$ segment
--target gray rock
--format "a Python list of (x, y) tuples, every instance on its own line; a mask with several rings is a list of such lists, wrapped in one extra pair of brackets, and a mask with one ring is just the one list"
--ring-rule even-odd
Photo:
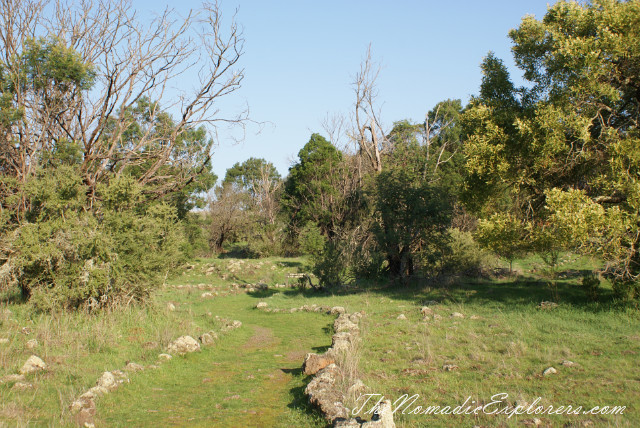
[(464, 318), (464, 314), (457, 312), (455, 312), (451, 314), (451, 318)]
[(104, 372), (98, 380), (97, 382), (97, 386), (103, 388), (108, 391), (112, 390), (118, 387), (118, 384), (114, 375), (110, 372)]
[(330, 313), (334, 315), (344, 314), (346, 311), (344, 307), (339, 306), (335, 306), (330, 309)]
[(423, 316), (425, 317), (433, 315), (434, 312), (433, 311), (430, 307), (426, 306), (423, 306), (420, 311), (422, 315)]
[(31, 350), (36, 348), (38, 346), (38, 342), (36, 339), (32, 339), (28, 341), (27, 340), (25, 347), (26, 345), (26, 348)]
[(400, 320), (407, 320), (407, 317), (403, 314), (399, 314), (401, 315), (398, 315), (397, 319)]
[(167, 305), (167, 309), (170, 311), (175, 311), (176, 309), (175, 305), (173, 303), (169, 302)]
[(188, 353), (195, 352), (200, 350), (200, 345), (193, 337), (189, 336), (182, 336), (177, 339), (169, 344), (168, 349), (169, 354), (178, 354), (183, 355)]
[(199, 338), (199, 339), (203, 346), (209, 346), (214, 344), (215, 342), (215, 340), (213, 336), (209, 333), (203, 333)]
[(561, 363), (562, 366), (569, 367), (576, 367), (580, 365), (576, 363), (568, 360), (563, 360)]
[(125, 366), (124, 370), (132, 372), (144, 371), (144, 366), (141, 365), (134, 362), (130, 362)]
[(558, 373), (557, 372), (557, 370), (553, 367), (549, 367), (545, 369), (542, 374), (544, 375), (542, 376), (546, 376), (550, 375)]
[(259, 309), (263, 309), (268, 307), (268, 304), (265, 302), (259, 302), (258, 304), (257, 302), (256, 308)]
[(46, 365), (43, 360), (36, 356), (33, 355), (29, 357), (20, 370), (19, 373), (24, 375), (41, 371), (46, 370)]

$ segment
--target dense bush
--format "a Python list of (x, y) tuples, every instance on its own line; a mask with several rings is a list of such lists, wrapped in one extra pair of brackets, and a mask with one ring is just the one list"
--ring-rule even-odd
[(26, 213), (25, 220), (9, 226), (2, 239), (2, 249), (6, 262), (3, 267), (1, 284), (6, 288), (17, 286), (25, 297), (39, 310), (49, 310), (61, 308), (74, 308), (85, 305), (95, 308), (118, 302), (126, 302), (142, 299), (161, 283), (163, 276), (182, 261), (183, 253), (179, 250), (185, 241), (177, 219), (176, 209), (164, 203), (143, 204), (142, 190), (135, 180), (127, 177), (114, 178), (108, 185), (101, 186), (99, 192), (100, 205), (89, 212), (86, 208), (86, 191), (78, 172), (72, 167), (63, 166), (44, 170), (26, 182), (22, 192), (31, 200), (31, 209)]

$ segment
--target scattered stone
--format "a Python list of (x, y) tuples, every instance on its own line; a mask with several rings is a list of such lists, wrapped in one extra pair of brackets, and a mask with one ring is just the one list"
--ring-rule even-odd
[(21, 330), (22, 333), (26, 335), (30, 335), (32, 331), (29, 327), (23, 327)]
[(335, 351), (348, 350), (350, 346), (352, 339), (352, 334), (349, 332), (339, 332), (334, 334), (332, 338), (332, 344), (331, 348)]
[(434, 314), (433, 317), (434, 321), (437, 321), (442, 319), (442, 316), (438, 314)]
[(213, 336), (209, 333), (203, 333), (199, 338), (200, 341), (203, 346), (209, 346), (214, 344), (215, 342), (215, 340)]
[(542, 374), (544, 375), (542, 376), (546, 376), (550, 375), (558, 373), (557, 372), (557, 370), (553, 367), (549, 367), (545, 369)]
[(30, 383), (21, 382), (17, 382), (12, 386), (11, 390), (14, 391), (22, 391), (32, 389), (34, 388), (34, 385)]
[(25, 376), (20, 374), (11, 374), (0, 378), (0, 384), (12, 382), (17, 382), (25, 380)]
[(116, 380), (114, 375), (110, 372), (104, 372), (97, 382), (97, 386), (102, 388), (108, 391), (117, 388), (118, 384)]
[(182, 336), (177, 339), (169, 344), (168, 348), (168, 352), (172, 354), (178, 354), (183, 355), (187, 353), (195, 352), (200, 350), (200, 344), (194, 339), (190, 336)]
[(27, 349), (31, 349), (30, 350), (34, 349), (38, 346), (38, 342), (36, 339), (32, 339), (28, 341), (27, 341), (25, 345)]
[(268, 307), (268, 304), (265, 302), (259, 302), (258, 304), (257, 302), (256, 308), (259, 309), (263, 309)]
[(201, 298), (212, 298), (214, 296), (213, 293), (210, 292), (206, 292), (201, 294)]
[(425, 306), (423, 307), (422, 307), (420, 311), (423, 316), (426, 317), (434, 314), (433, 310), (429, 307)]
[(326, 354), (320, 355), (313, 353), (309, 353), (305, 356), (302, 368), (305, 375), (313, 375), (331, 364), (335, 364), (335, 360), (330, 356)]
[(569, 367), (576, 367), (580, 365), (576, 363), (568, 360), (564, 360), (560, 363), (562, 366)]
[(541, 419), (537, 418), (533, 418), (533, 419), (524, 420), (523, 423), (525, 426), (529, 426), (536, 427), (543, 425), (543, 421)]
[(170, 311), (175, 311), (176, 309), (175, 305), (173, 303), (169, 302), (167, 305), (167, 309)]
[(88, 390), (85, 394), (92, 394), (94, 398), (95, 397), (98, 397), (106, 394), (110, 391), (106, 388), (98, 385), (93, 387)]
[(333, 328), (335, 332), (351, 331), (352, 332), (360, 330), (357, 323), (359, 321), (358, 317), (349, 316), (348, 314), (341, 314), (334, 322)]
[(144, 371), (144, 366), (141, 365), (134, 362), (130, 362), (124, 367), (126, 368), (124, 370), (132, 372)]
[(397, 319), (400, 320), (407, 320), (407, 317), (403, 314), (399, 314), (401, 315), (398, 315)]
[(7, 338), (0, 338), (0, 344), (5, 344), (9, 343), (9, 339)]
[(338, 367), (333, 363), (320, 371), (306, 387), (305, 392), (309, 397), (311, 404), (318, 407), (327, 420), (331, 422), (339, 418), (348, 419), (348, 411), (343, 402), (343, 397), (334, 387), (340, 375)]
[(542, 301), (538, 306), (538, 308), (543, 309), (550, 309), (557, 308), (558, 306), (558, 304), (554, 302), (546, 301)]
[(344, 307), (339, 306), (335, 306), (330, 309), (330, 314), (335, 315), (344, 314), (346, 311)]
[(474, 320), (478, 320), (482, 318), (476, 315), (473, 315), (469, 317), (471, 318), (469, 319)]
[(444, 364), (442, 368), (443, 368), (444, 371), (454, 371), (459, 369), (459, 367), (457, 365), (453, 364)]
[(19, 373), (24, 375), (40, 371), (46, 370), (46, 365), (43, 360), (36, 356), (32, 354), (27, 360), (23, 366), (20, 370)]
[(464, 318), (464, 315), (463, 314), (458, 312), (455, 312), (451, 314), (451, 318)]

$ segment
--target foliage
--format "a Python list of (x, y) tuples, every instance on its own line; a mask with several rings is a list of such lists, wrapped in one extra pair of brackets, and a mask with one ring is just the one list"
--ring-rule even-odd
[(465, 149), (469, 174), (466, 182), (470, 205), (486, 215), (496, 210), (531, 221), (533, 227), (543, 229), (541, 242), (560, 242), (561, 246), (575, 246), (603, 257), (607, 261), (606, 272), (624, 282), (634, 281), (640, 273), (640, 256), (638, 252), (640, 199), (638, 147), (640, 143), (638, 123), (640, 119), (640, 102), (637, 96), (640, 44), (636, 29), (639, 23), (640, 5), (636, 2), (605, 0), (585, 4), (561, 1), (551, 6), (542, 21), (526, 16), (519, 27), (510, 33), (516, 63), (530, 84), (527, 88), (514, 88), (505, 69), (491, 54), (483, 64), (484, 78), (480, 96), (473, 100), (464, 120), (469, 137)]
[(298, 153), (298, 162), (290, 168), (288, 177), (284, 186), (283, 204), (285, 205), (294, 228), (301, 227), (310, 221), (315, 222), (325, 236), (331, 237), (345, 218), (345, 211), (349, 211), (349, 206), (345, 202), (350, 195), (344, 193), (344, 188), (340, 186), (344, 171), (343, 155), (332, 144), (319, 134), (313, 134), (308, 142)]
[(301, 230), (298, 237), (300, 249), (304, 254), (308, 254), (314, 256), (319, 255), (323, 250), (327, 240), (322, 233), (321, 229), (314, 222), (308, 222)]
[(480, 246), (480, 245), (474, 238), (472, 232), (464, 231), (452, 227), (447, 230), (448, 235), (445, 250), (440, 260), (441, 270), (445, 272), (458, 273), (473, 276), (480, 275), (489, 271), (495, 264), (495, 256)]
[(12, 281), (2, 281), (17, 286), (38, 310), (52, 310), (62, 308), (74, 308), (84, 305), (95, 308), (119, 302), (143, 299), (158, 286), (164, 276), (179, 264), (183, 256), (180, 250), (183, 238), (178, 227), (176, 209), (162, 202), (142, 208), (137, 204), (142, 190), (133, 178), (123, 176), (100, 188), (100, 197), (105, 202), (95, 211), (85, 211), (87, 193), (78, 171), (74, 167), (62, 166), (56, 168), (43, 170), (25, 184), (23, 192), (32, 202), (32, 210), (24, 214), (27, 220), (14, 227), (1, 239), (4, 259), (3, 275), (11, 277)]
[(517, 258), (526, 254), (530, 247), (527, 237), (527, 232), (528, 226), (514, 216), (509, 214), (494, 213), (488, 220), (479, 220), (476, 236), (477, 241), (482, 245), (509, 262), (511, 272), (513, 261)]
[(438, 242), (443, 236), (450, 221), (452, 210), (452, 198), (443, 188), (429, 181), (430, 173), (425, 173), (425, 151), (414, 140), (404, 144), (397, 144), (392, 155), (384, 170), (375, 177), (372, 198), (375, 204), (376, 221), (373, 226), (373, 232), (379, 249), (386, 257), (389, 272), (392, 276), (404, 278), (413, 274), (415, 267), (415, 258), (417, 251), (426, 250), (426, 242)]

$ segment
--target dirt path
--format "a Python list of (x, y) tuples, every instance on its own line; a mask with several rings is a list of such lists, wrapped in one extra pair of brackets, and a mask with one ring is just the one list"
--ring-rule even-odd
[(182, 358), (175, 358), (160, 369), (144, 372), (134, 378), (130, 384), (98, 403), (97, 424), (110, 426), (124, 424), (143, 426), (151, 425), (236, 427), (267, 426), (323, 426), (315, 414), (307, 411), (307, 404), (303, 392), (306, 381), (300, 369), (304, 355), (314, 347), (328, 340), (324, 329), (329, 319), (310, 315), (305, 323), (298, 321), (305, 316), (258, 314), (253, 311), (251, 320), (243, 320), (243, 327), (223, 337), (212, 346)]

